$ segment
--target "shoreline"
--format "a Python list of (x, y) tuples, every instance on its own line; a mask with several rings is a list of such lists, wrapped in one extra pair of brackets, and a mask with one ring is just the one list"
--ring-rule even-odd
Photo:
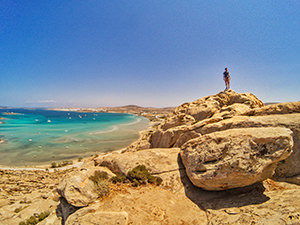
[[(79, 158), (76, 158), (68, 160), (64, 160), (56, 161), (54, 160), (46, 164), (34, 164), (26, 166), (16, 166), (0, 165), (0, 170), (24, 171), (39, 171), (56, 172), (59, 170), (65, 170), (73, 168), (77, 168), (81, 166), (84, 162), (95, 156), (89, 156), (87, 157), (82, 157), (81, 161), (79, 162), (76, 160)], [(147, 131), (153, 127), (156, 123), (157, 122), (152, 122), (150, 120), (148, 126), (144, 129), (138, 132), (139, 136), (136, 140), (133, 141), (128, 145), (120, 149), (113, 150), (108, 152), (98, 152), (94, 154), (99, 155), (106, 155), (122, 153), (128, 147), (132, 144), (138, 141), (142, 137), (143, 133)], [(73, 164), (60, 167), (52, 168), (51, 167), (51, 163), (54, 162), (58, 163), (64, 161), (75, 161)], [(5, 140), (0, 140), (1, 141), (5, 142), (3, 141)]]
[[(169, 108), (165, 111), (157, 112), (156, 110), (159, 108), (152, 108), (134, 107), (139, 110), (132, 111), (132, 109), (127, 111), (117, 112), (121, 108), (123, 111), (125, 107), (113, 107), (112, 109), (117, 110), (115, 111), (109, 110), (101, 111), (97, 108), (48, 108), (47, 110), (65, 111), (69, 111), (97, 113), (122, 113), (129, 114), (142, 117), (148, 120), (148, 125), (145, 129), (138, 131), (139, 137), (128, 145), (120, 149), (113, 150), (108, 152), (95, 152), (96, 155), (106, 155), (111, 154), (120, 153), (127, 149), (130, 145), (140, 140), (143, 134), (154, 126), (166, 116), (173, 108)], [(40, 170), (45, 171), (54, 172), (58, 170), (65, 170), (78, 167), (85, 161), (94, 156), (89, 156), (87, 157), (80, 157), (82, 158), (80, 162), (77, 162), (77, 158), (66, 160), (54, 160), (48, 163), (36, 164), (20, 166), (16, 166), (0, 165), (0, 170), (28, 171)], [(74, 162), (73, 164), (61, 167), (51, 168), (51, 163), (54, 162), (59, 163), (63, 161), (70, 161)], [(0, 138), (0, 144), (6, 141)], [(144, 109), (149, 110), (145, 115)]]

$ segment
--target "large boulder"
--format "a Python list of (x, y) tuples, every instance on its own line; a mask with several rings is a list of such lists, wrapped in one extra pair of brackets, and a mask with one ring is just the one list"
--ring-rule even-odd
[(95, 190), (94, 182), (89, 178), (94, 175), (95, 171), (102, 171), (107, 173), (109, 178), (115, 175), (108, 169), (104, 167), (93, 167), (91, 168), (83, 168), (79, 170), (66, 174), (60, 183), (57, 188), (57, 192), (63, 197), (64, 197), (69, 204), (76, 207), (82, 207), (86, 206), (98, 198), (98, 194)]
[(149, 172), (153, 174), (158, 174), (170, 171), (178, 170), (179, 166), (177, 162), (180, 149), (178, 148), (172, 148), (170, 149), (149, 149), (136, 152), (127, 152), (119, 154), (110, 154), (99, 157), (95, 159), (95, 166), (104, 166), (110, 169), (114, 173), (126, 175), (128, 171), (139, 165), (145, 165)]
[(162, 178), (162, 186), (163, 186), (175, 192), (183, 188), (182, 183), (180, 177), (180, 170), (184, 170), (184, 167), (178, 163), (180, 148), (173, 148), (169, 149), (148, 149), (135, 152), (127, 152), (120, 154), (111, 154), (99, 157), (95, 159), (95, 166), (104, 166), (108, 168), (112, 171), (117, 174), (121, 174), (126, 175), (130, 170), (139, 165), (144, 165), (152, 175), (158, 176)]
[(188, 176), (194, 185), (209, 190), (223, 190), (251, 185), (251, 184), (262, 181), (272, 176), (276, 167), (278, 162), (287, 158), (292, 152), (293, 145), (292, 130), (285, 128), (245, 128), (243, 129), (233, 129), (207, 134), (189, 141), (182, 146), (181, 156)]
[(238, 116), (228, 119), (219, 121), (219, 122), (207, 124), (204, 126), (200, 126), (196, 127), (197, 123), (193, 128), (193, 131), (203, 134), (207, 134), (225, 130), (237, 128), (264, 127), (285, 127), (289, 129), (293, 132), (293, 136), (292, 134), (294, 144), (293, 148), (293, 152), (290, 157), (278, 163), (276, 171), (274, 175), (277, 178), (289, 177), (296, 176), (300, 175), (300, 113), (295, 113), (291, 114), (277, 114), (261, 116)]

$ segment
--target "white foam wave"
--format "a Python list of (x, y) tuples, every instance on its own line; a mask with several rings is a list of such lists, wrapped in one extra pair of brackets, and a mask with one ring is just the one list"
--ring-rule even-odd
[(93, 135), (102, 134), (106, 133), (110, 133), (118, 130), (120, 128), (117, 126), (113, 126), (111, 129), (107, 130), (103, 130), (90, 133), (88, 134)]
[(141, 122), (143, 120), (141, 118), (137, 118), (135, 121), (127, 123), (121, 124), (119, 125), (124, 126), (129, 126), (137, 124)]

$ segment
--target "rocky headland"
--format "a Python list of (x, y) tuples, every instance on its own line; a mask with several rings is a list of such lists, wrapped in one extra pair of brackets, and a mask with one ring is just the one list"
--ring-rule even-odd
[(300, 202), (298, 198), (300, 192), (300, 102), (271, 104), (266, 106), (257, 97), (249, 93), (241, 94), (228, 90), (177, 107), (174, 112), (142, 133), (140, 139), (121, 151), (90, 157), (78, 168), (53, 172), (16, 170), (1, 170), (0, 197), (0, 224), (25, 224), (30, 215), (38, 219), (42, 212), (47, 212), (47, 217), (37, 224), (300, 224)]

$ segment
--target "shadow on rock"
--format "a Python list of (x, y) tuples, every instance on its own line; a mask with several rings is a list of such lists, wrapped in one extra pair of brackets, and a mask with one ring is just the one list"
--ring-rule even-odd
[[(184, 187), (186, 196), (203, 210), (212, 209), (216, 210), (226, 208), (239, 207), (248, 205), (259, 204), (263, 203), (269, 200), (269, 196), (264, 195), (265, 188), (262, 183), (257, 183), (246, 187), (240, 188), (231, 189), (223, 191), (207, 191), (198, 187), (194, 186), (186, 174), (185, 170), (180, 170), (180, 178)], [(180, 155), (178, 157), (178, 163), (180, 167), (184, 167)]]
[(60, 202), (58, 206), (57, 205), (56, 213), (58, 217), (62, 217), (62, 225), (64, 225), (66, 221), (69, 216), (77, 211), (81, 207), (76, 207), (72, 205), (71, 205), (62, 197), (60, 197)]

